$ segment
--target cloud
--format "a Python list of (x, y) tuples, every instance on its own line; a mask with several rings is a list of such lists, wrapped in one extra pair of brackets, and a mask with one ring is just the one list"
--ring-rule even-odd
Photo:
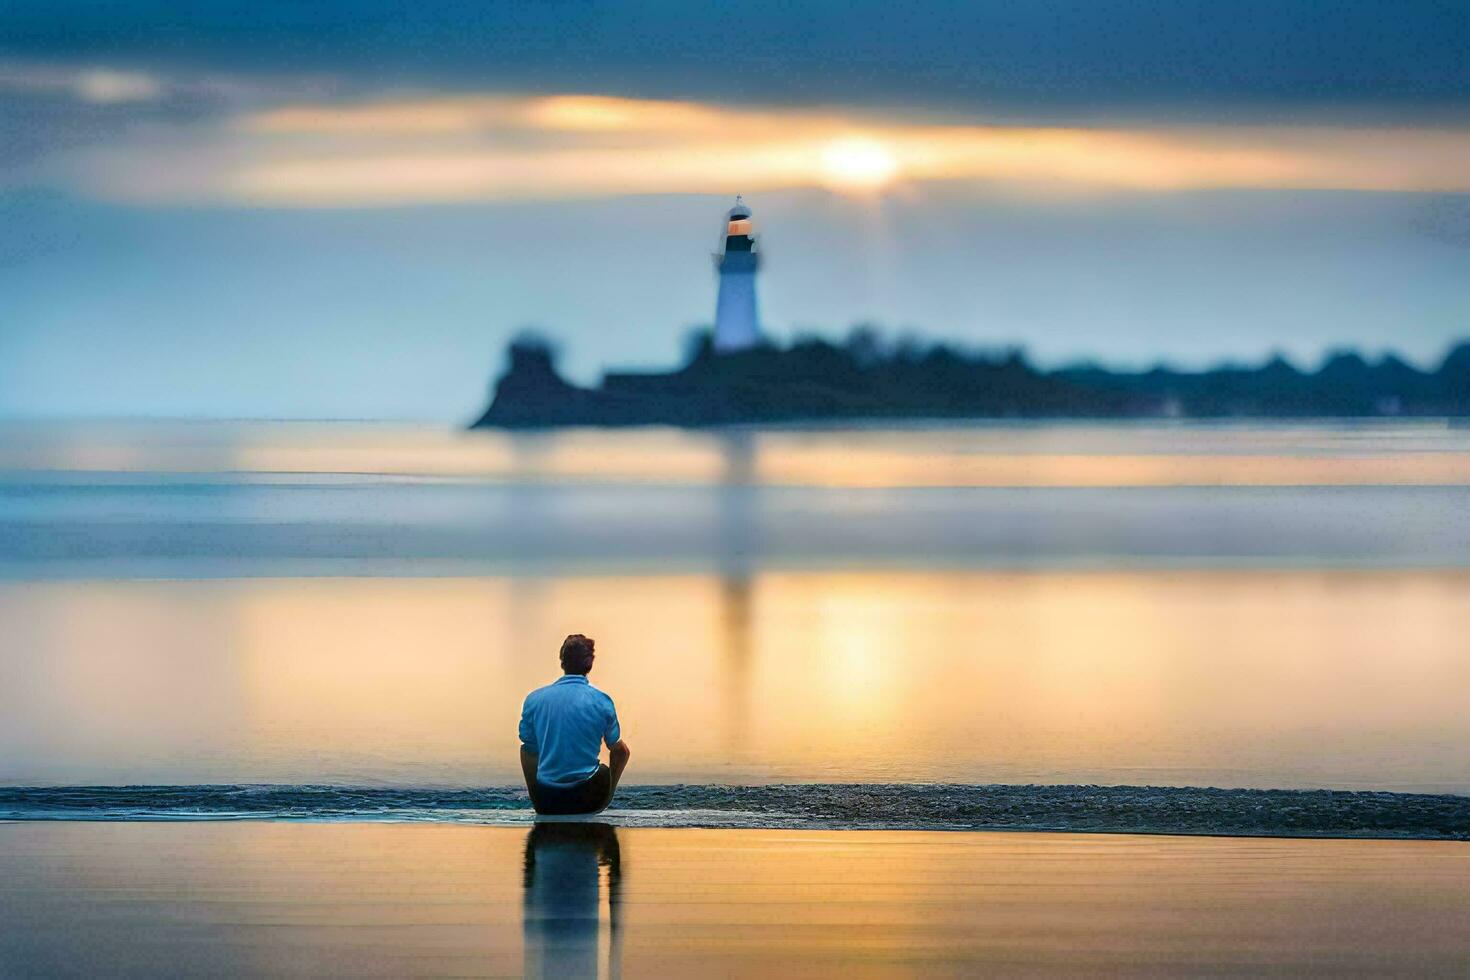
[(153, 125), (113, 144), (72, 155), (58, 167), (66, 180), (104, 199), (150, 203), (205, 203), (283, 207), (370, 207), (421, 203), (820, 187), (867, 195), (944, 180), (1017, 185), (1044, 192), (1168, 191), (1207, 188), (1279, 188), (1430, 192), (1470, 192), (1470, 129), (1255, 126), (1104, 128), (980, 125), (961, 119), (915, 121), (853, 110), (749, 109), (682, 101), (627, 99), (596, 95), (527, 96), (493, 93), (368, 100), (349, 104), (292, 103), (194, 125)]
[(1024, 0), (964, 0), (898, 5), (882, 0), (743, 0), (739, 3), (690, 3), (686, 0), (612, 0), (530, 3), (512, 0), (412, 4), (394, 0), (190, 4), (184, 17), (176, 0), (8, 0), (0, 14), (0, 44), (10, 57), (84, 64), (170, 65), (170, 70), (268, 77), (307, 71), (339, 76), (358, 91), (403, 84), (438, 91), (596, 92), (627, 97), (737, 104), (920, 106), (1021, 123), (1305, 121), (1371, 124), (1470, 120), (1470, 22), (1463, 0)]
[(162, 95), (162, 86), (156, 78), (145, 73), (117, 71), (105, 69), (94, 69), (80, 72), (71, 81), (72, 92), (81, 100), (98, 104), (109, 104), (155, 100)]
[(75, 68), (44, 66), (2, 66), (0, 70), (0, 91), (6, 91), (41, 94), (65, 94), (78, 101), (94, 105), (110, 105), (158, 101), (166, 95), (166, 86), (158, 76), (147, 72), (99, 67)]

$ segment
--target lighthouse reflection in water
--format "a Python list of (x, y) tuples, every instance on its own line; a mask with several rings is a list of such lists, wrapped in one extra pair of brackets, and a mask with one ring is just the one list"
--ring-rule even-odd
[[(523, 920), (525, 977), (598, 977), (600, 963), (608, 964), (604, 975), (614, 977), (620, 974), (621, 949), (619, 936), (621, 859), (616, 829), (610, 825), (593, 822), (538, 822), (526, 837)], [(602, 913), (604, 889), (607, 897), (605, 921)], [(607, 925), (605, 950), (602, 945), (604, 920)]]

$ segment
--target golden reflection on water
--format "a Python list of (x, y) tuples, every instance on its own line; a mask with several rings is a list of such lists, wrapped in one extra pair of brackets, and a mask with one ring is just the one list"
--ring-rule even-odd
[(730, 430), (561, 430), (543, 433), (467, 432), (425, 427), (355, 424), (272, 423), (0, 425), (0, 471), (147, 474), (254, 473), (272, 477), (338, 475), (510, 481), (720, 484), (739, 471), (743, 482), (766, 485), (856, 488), (1417, 485), (1470, 485), (1470, 431), (1427, 419), (1404, 422), (1232, 425), (1146, 423), (1025, 425), (984, 424), (956, 427)]
[(160, 823), (23, 822), (0, 827), (0, 960), (22, 975), (88, 975), (104, 962), (111, 973), (136, 975), (611, 976), (967, 976), (1022, 972), (1040, 975), (1463, 975), (1470, 964), (1470, 851), (1457, 842), (1247, 839), (1017, 833), (714, 831), (605, 828), (602, 840), (541, 839), (521, 828), (250, 822)]
[(1420, 457), (1410, 456), (1315, 457), (1280, 455), (1223, 456), (1202, 454), (1097, 456), (1091, 455), (955, 455), (886, 451), (860, 452), (836, 445), (815, 450), (773, 451), (759, 461), (763, 482), (770, 484), (862, 488), (923, 486), (940, 487), (1065, 487), (1244, 486), (1462, 485), (1470, 481), (1470, 454), (1448, 453)]
[(0, 759), (0, 780), (8, 782), (292, 782), (512, 784), (517, 780), (515, 726), (524, 693), (556, 676), (555, 649), (568, 631), (595, 635), (601, 652), (593, 680), (616, 698), (636, 759), (629, 781), (1031, 781), (1470, 790), (1470, 718), (1463, 710), (1470, 617), (1470, 573), (1456, 571), (790, 572), (749, 574), (535, 578), (347, 579), (0, 584), (0, 742), (17, 749)]

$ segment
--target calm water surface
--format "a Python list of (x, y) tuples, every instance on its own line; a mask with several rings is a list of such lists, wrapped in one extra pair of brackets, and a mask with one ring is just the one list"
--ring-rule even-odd
[(1470, 848), (1446, 841), (1305, 841), (1049, 834), (821, 833), (632, 829), (593, 824), (544, 824), (528, 829), (270, 823), (0, 825), (0, 972), (10, 976), (92, 976), (103, 963), (109, 976), (325, 976), (770, 977), (1181, 976), (1464, 976), (1470, 969)]
[(362, 425), (6, 425), (0, 444), (0, 784), (259, 782), (477, 786), (517, 781), (515, 718), (525, 691), (554, 677), (556, 644), (571, 630), (599, 638), (596, 681), (618, 699), (639, 782), (1076, 782), (1470, 792), (1470, 430), (1439, 424), (1344, 426), (1022, 426), (688, 434), (656, 430), (511, 437)]

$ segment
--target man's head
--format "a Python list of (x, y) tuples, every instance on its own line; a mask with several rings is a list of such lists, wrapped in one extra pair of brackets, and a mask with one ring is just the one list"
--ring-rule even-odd
[(581, 634), (571, 634), (565, 639), (560, 649), (560, 661), (565, 674), (586, 675), (593, 666), (595, 641)]

